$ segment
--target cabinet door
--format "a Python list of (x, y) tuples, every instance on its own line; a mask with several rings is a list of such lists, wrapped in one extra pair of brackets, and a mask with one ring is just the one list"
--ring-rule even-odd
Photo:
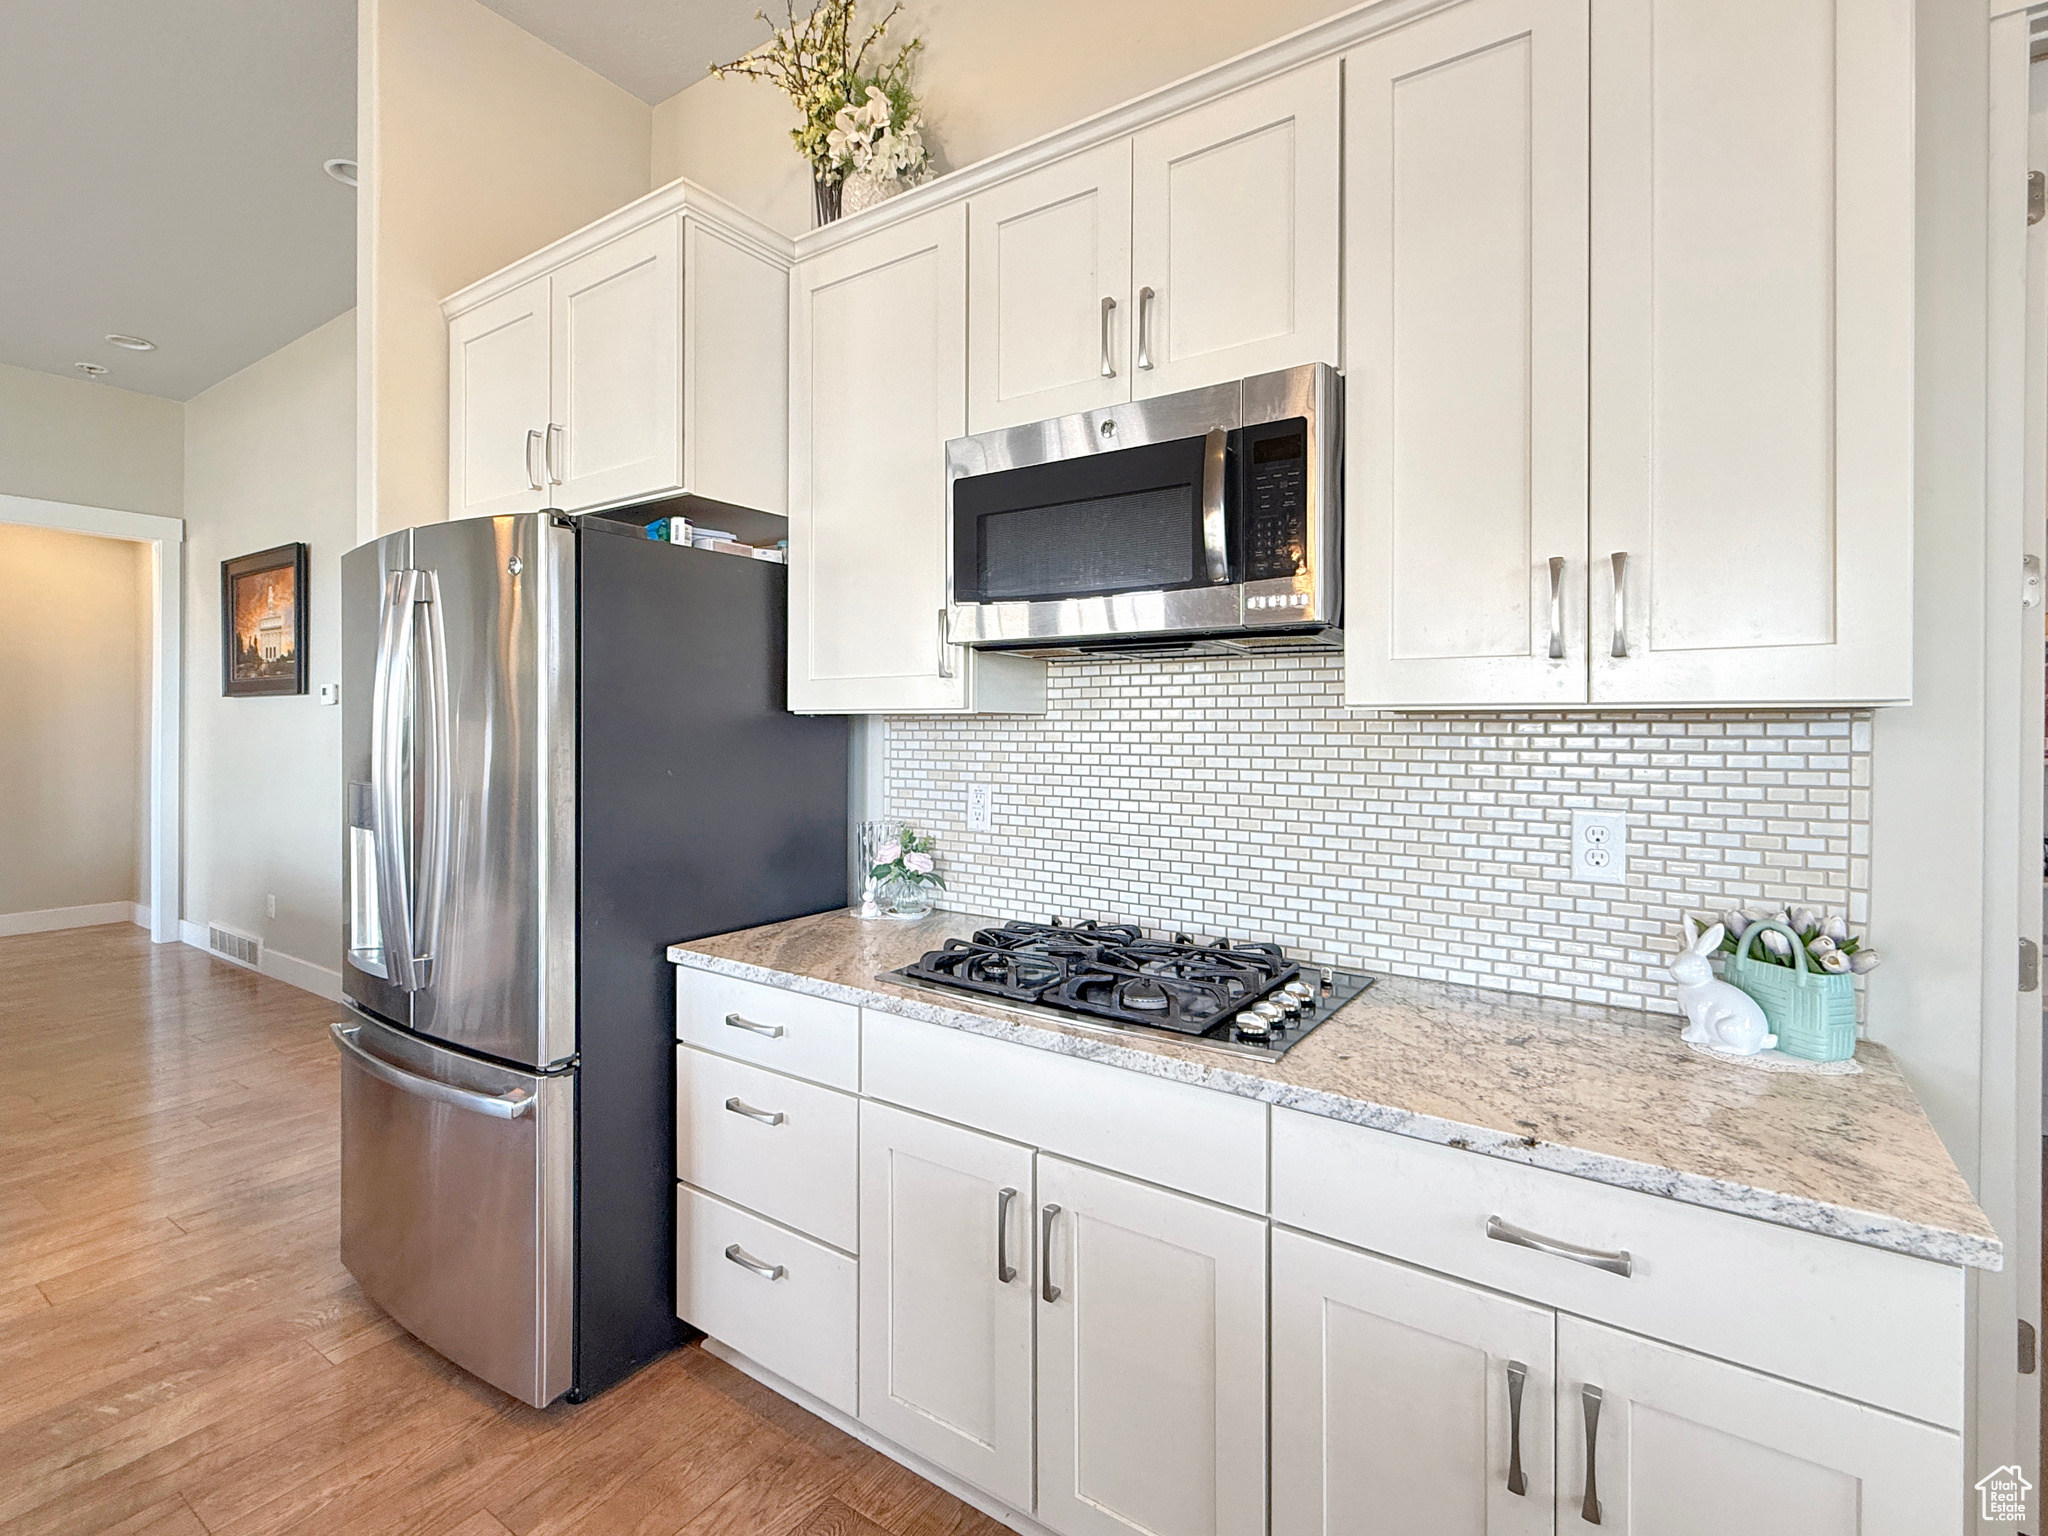
[(1340, 65), (1330, 58), (1188, 111), (1137, 134), (1133, 147), (1132, 396), (1145, 398), (1316, 361), (1338, 364)]
[(1068, 1536), (1256, 1536), (1266, 1528), (1265, 1224), (1262, 1220), (1040, 1154), (1037, 1165), (1041, 1241), (1038, 1333), (1039, 1519)]
[(1346, 697), (1350, 705), (1567, 704), (1586, 700), (1585, 632), (1586, 548), (1587, 15), (1584, 0), (1471, 0), (1364, 44), (1347, 58)]
[(677, 219), (672, 217), (623, 236), (556, 269), (551, 279), (552, 414), (547, 459), (557, 506), (568, 512), (622, 504), (680, 489), (679, 351), (681, 270)]
[(1033, 1485), (1032, 1266), (1033, 1154), (1029, 1148), (865, 1101), (860, 1110), (861, 1223), (865, 1239), (860, 1266), (860, 1419), (876, 1431), (1022, 1511), (1030, 1509)]
[(1558, 1467), (1556, 1517), (1558, 1531), (1590, 1530), (1589, 1512), (1611, 1536), (1850, 1536), (1915, 1536), (1963, 1528), (1965, 1478), (1958, 1435), (1757, 1373), (1563, 1315), (1558, 1321)]
[(1428, 1532), (1433, 1536), (1532, 1536), (1552, 1530), (1554, 1314), (1551, 1310), (1277, 1228), (1272, 1237), (1273, 1536), (1350, 1536), (1363, 1531)]
[(1848, 6), (1763, 0), (1594, 0), (1592, 100), (1592, 701), (1602, 704), (1903, 702), (1911, 687), (1914, 263), (1914, 6), (1907, 0)]
[(1118, 404), (1131, 398), (1126, 340), (1130, 284), (1131, 200), (1131, 142), (1118, 140), (1000, 184), (969, 201), (969, 430), (975, 433)]
[(544, 276), (454, 317), (449, 324), (449, 518), (489, 516), (537, 510), (548, 504), (541, 436), (549, 422), (549, 281)]
[(791, 448), (789, 708), (817, 712), (946, 711), (968, 708), (970, 655), (944, 641), (944, 443), (965, 428), (966, 207), (940, 208), (831, 250), (801, 265), (794, 275), (791, 338)]

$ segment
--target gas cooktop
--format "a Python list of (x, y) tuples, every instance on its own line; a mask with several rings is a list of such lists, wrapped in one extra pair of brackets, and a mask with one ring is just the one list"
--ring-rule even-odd
[(1153, 939), (1133, 925), (1087, 921), (1072, 925), (1010, 922), (955, 940), (882, 978), (925, 990), (968, 992), (1005, 1011), (1113, 1029), (1161, 1032), (1240, 1054), (1276, 1059), (1373, 982), (1370, 976), (1305, 968), (1273, 944), (1225, 940)]

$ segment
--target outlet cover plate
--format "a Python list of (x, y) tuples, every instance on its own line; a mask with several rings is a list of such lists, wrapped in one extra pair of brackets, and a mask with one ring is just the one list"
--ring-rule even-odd
[(968, 784), (966, 794), (966, 816), (968, 831), (987, 832), (991, 829), (991, 805), (992, 797), (989, 785), (978, 784)]
[(1573, 810), (1572, 817), (1571, 879), (1583, 883), (1625, 884), (1627, 879), (1628, 833), (1625, 813)]

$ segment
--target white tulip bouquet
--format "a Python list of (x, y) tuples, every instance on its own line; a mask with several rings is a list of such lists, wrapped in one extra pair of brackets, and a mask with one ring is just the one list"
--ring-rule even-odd
[[(1738, 951), (1741, 938), (1751, 925), (1761, 922), (1778, 922), (1797, 934), (1812, 968), (1831, 975), (1866, 974), (1883, 962), (1881, 954), (1850, 933), (1845, 918), (1800, 906), (1755, 914), (1729, 910), (1720, 919), (1726, 930), (1719, 952), (1732, 955)], [(1793, 942), (1775, 928), (1765, 928), (1751, 947), (1749, 959), (1796, 969)]]

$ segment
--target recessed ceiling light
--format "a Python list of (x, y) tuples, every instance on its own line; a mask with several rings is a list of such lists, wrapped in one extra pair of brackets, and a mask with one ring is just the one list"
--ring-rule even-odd
[(358, 166), (356, 161), (346, 158), (333, 158), (323, 162), (323, 170), (334, 180), (353, 188), (358, 186)]
[(89, 377), (99, 377), (105, 375), (108, 371), (106, 367), (94, 363), (81, 361), (74, 364), (74, 368), (81, 373)]
[(104, 336), (105, 341), (117, 347), (136, 352), (149, 352), (156, 349), (156, 344), (142, 337), (120, 333), (110, 333)]

